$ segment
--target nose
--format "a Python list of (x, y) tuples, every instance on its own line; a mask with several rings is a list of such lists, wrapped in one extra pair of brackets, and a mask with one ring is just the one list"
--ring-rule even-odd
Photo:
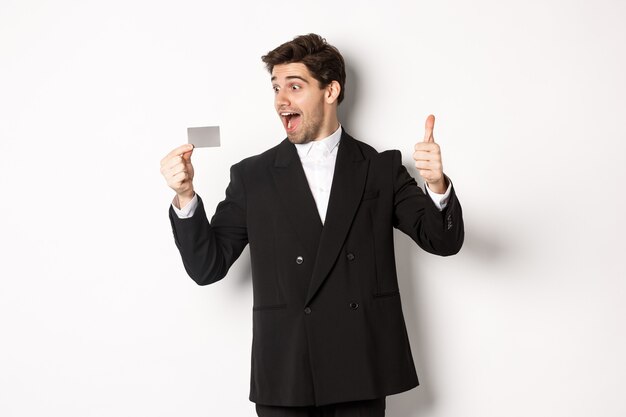
[(277, 108), (279, 108), (283, 106), (289, 106), (290, 103), (287, 92), (286, 93), (283, 89), (279, 89), (275, 96), (275, 104)]

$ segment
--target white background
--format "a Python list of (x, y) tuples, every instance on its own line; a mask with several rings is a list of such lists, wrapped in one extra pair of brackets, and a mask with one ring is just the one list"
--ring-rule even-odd
[(624, 196), (626, 137), (626, 3), (619, 1), (454, 1), (422, 2), (323, 1), (306, 3), (287, 1), (45, 1), (1, 0), (0, 7), (0, 412), (1, 416), (254, 416), (254, 405), (248, 401), (252, 302), (248, 249), (222, 282), (200, 288), (187, 277), (174, 244), (167, 213), (172, 194), (159, 173), (159, 160), (171, 149), (185, 142), (187, 126), (221, 125), (222, 148), (195, 150), (196, 187), (210, 212), (223, 197), (230, 165), (277, 144), (285, 135), (272, 104), (273, 96), (260, 56), (297, 35), (315, 31), (344, 53), (349, 78), (341, 114), (346, 131), (380, 149), (400, 149), (408, 167), (414, 142), (422, 139), (425, 117), (432, 112), (437, 117), (434, 138), (442, 147), (445, 172), (452, 178), (465, 213), (466, 243), (457, 257), (441, 258), (426, 254), (403, 235), (397, 233), (397, 258), (405, 313), (421, 387), (388, 399), (387, 416), (451, 417), (542, 416), (552, 417), (625, 416), (626, 290)]

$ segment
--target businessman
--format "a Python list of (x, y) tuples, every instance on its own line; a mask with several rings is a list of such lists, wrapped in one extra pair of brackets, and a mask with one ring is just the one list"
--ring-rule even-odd
[(161, 160), (161, 173), (176, 194), (169, 211), (174, 238), (187, 273), (200, 286), (221, 280), (249, 243), (253, 289), (253, 331), (250, 400), (256, 403), (258, 417), (332, 416), (337, 417), (384, 417), (386, 396), (414, 388), (418, 383), (403, 316), (394, 258), (393, 227), (409, 235), (424, 251), (443, 256), (457, 254), (464, 239), (462, 212), (452, 182), (443, 172), (440, 148), (434, 140), (434, 115), (426, 117), (424, 138), (412, 150), (416, 168), (427, 183), (423, 192), (402, 164), (400, 151), (381, 152), (350, 136), (338, 119), (337, 109), (345, 94), (345, 63), (338, 50), (314, 33), (288, 41), (262, 57), (270, 75), (275, 109), (288, 137), (262, 154), (247, 158), (231, 167), (229, 186), (209, 223), (202, 200), (193, 187), (192, 145), (182, 145)]

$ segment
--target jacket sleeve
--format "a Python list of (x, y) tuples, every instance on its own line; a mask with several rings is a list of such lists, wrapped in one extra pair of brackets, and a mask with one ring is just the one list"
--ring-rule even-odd
[(455, 255), (461, 249), (464, 239), (464, 227), (461, 208), (453, 186), (446, 208), (441, 211), (437, 208), (431, 198), (419, 187), (414, 179), (409, 174), (401, 161), (401, 153), (394, 150), (392, 159), (394, 188), (394, 226), (412, 238), (421, 248), (430, 253), (443, 256)]
[(233, 165), (230, 171), (230, 183), (227, 188), (225, 199), (218, 204), (215, 214), (209, 223), (201, 198), (198, 195), (198, 206), (193, 216), (186, 219), (179, 219), (171, 206), (169, 212), (175, 243), (181, 255), (184, 266), (189, 276), (199, 285), (205, 285), (213, 283), (223, 278), (227, 273), (230, 267), (238, 258), (248, 242), (246, 212), (246, 202), (245, 187), (237, 165)]

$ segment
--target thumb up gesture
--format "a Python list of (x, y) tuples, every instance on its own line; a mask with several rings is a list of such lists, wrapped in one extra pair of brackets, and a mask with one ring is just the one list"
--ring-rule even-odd
[(425, 127), (425, 133), (423, 141), (416, 144), (414, 150), (413, 158), (415, 161), (415, 165), (419, 172), (426, 182), (430, 190), (436, 193), (441, 194), (445, 193), (448, 185), (443, 174), (443, 169), (440, 149), (439, 145), (435, 143), (433, 134), (435, 119), (434, 115), (429, 115), (426, 120)]

